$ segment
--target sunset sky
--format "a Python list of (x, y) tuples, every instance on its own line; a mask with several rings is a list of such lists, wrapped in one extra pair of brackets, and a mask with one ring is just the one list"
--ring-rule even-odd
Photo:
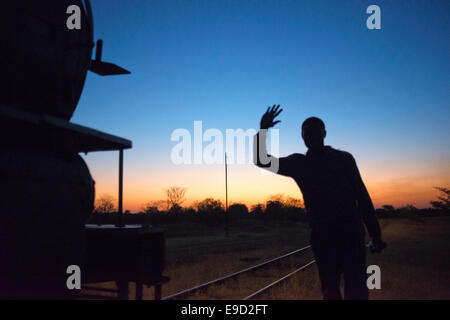
[[(325, 121), (328, 133), (326, 144), (353, 153), (376, 207), (384, 204), (425, 206), (438, 195), (432, 186), (450, 186), (450, 84), (449, 1), (245, 1), (206, 1), (93, 0), (95, 37), (104, 39), (103, 59), (117, 64), (131, 71), (132, 75), (104, 77), (89, 73), (81, 99), (72, 121), (132, 140), (133, 148), (125, 152), (124, 182), (124, 207), (137, 212), (144, 203), (165, 198), (164, 189), (173, 186), (187, 187), (187, 203), (209, 197), (224, 199), (224, 166), (203, 164), (175, 165), (171, 160), (171, 150), (178, 143), (171, 141), (172, 131), (185, 127), (193, 136), (194, 120), (203, 121), (203, 131), (214, 127), (224, 134), (226, 129), (258, 129), (261, 114), (272, 104), (281, 104), (284, 110), (279, 119), (280, 154), (284, 156), (296, 152), (307, 152), (300, 135), (301, 122), (309, 116), (318, 116)], [(294, 197), (301, 197), (301, 193), (293, 180), (282, 176), (264, 175), (254, 165), (229, 165), (229, 201), (251, 204), (264, 201), (269, 195), (282, 193)], [(97, 197), (107, 193), (117, 199), (117, 152), (98, 152), (84, 156), (95, 180)], [(366, 26), (366, 7), (375, 3), (381, 7), (381, 30), (368, 30)]]

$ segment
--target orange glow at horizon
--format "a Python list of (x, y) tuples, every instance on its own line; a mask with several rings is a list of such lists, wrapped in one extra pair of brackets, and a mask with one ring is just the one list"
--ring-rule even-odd
[[(165, 189), (174, 186), (187, 187), (186, 200), (182, 205), (189, 206), (195, 201), (200, 201), (206, 198), (214, 198), (225, 202), (225, 192), (224, 167), (219, 165), (208, 166), (192, 165), (187, 171), (186, 166), (172, 166), (164, 170), (151, 171), (139, 170), (126, 170), (124, 178), (124, 210), (138, 213), (147, 202), (166, 199)], [(376, 208), (386, 204), (398, 207), (408, 204), (421, 208), (430, 206), (429, 202), (437, 198), (438, 192), (432, 187), (439, 186), (449, 186), (450, 176), (439, 174), (439, 171), (425, 168), (418, 170), (421, 174), (408, 174), (412, 168), (395, 166), (383, 169), (372, 166), (359, 169)], [(243, 203), (249, 206), (259, 203), (264, 203), (270, 195), (280, 194), (302, 200), (302, 194), (293, 179), (268, 173), (252, 165), (230, 165), (228, 172), (228, 203)], [(92, 171), (96, 184), (96, 198), (106, 194), (110, 195), (117, 199), (117, 175)]]

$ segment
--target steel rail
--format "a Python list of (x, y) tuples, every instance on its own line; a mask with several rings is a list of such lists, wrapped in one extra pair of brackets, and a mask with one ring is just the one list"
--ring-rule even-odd
[(316, 262), (313, 260), (308, 263), (295, 270), (281, 278), (277, 280), (262, 288), (248, 296), (241, 300), (247, 300), (251, 299), (267, 290), (285, 280), (290, 277), (296, 273), (305, 269)]
[(165, 297), (161, 300), (168, 300), (184, 296), (190, 294), (195, 291), (205, 288), (223, 281), (237, 276), (242, 274), (246, 272), (255, 270), (265, 266), (271, 263), (275, 262), (293, 255), (297, 253), (302, 252), (310, 248), (310, 245), (301, 248), (293, 251), (283, 255), (269, 260), (264, 262), (244, 269), (230, 274), (207, 282), (202, 284), (179, 292)]

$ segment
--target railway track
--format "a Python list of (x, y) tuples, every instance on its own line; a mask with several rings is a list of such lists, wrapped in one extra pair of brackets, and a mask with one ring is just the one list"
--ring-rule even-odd
[[(266, 261), (258, 264), (224, 276), (187, 289), (162, 298), (162, 300), (166, 300), (181, 299), (186, 298), (194, 293), (212, 286), (237, 277), (244, 274), (258, 270), (262, 268), (283, 260), (296, 254), (304, 252), (310, 248), (310, 246), (305, 246), (275, 258)], [(301, 266), (295, 270), (289, 273), (275, 281), (254, 292), (243, 299), (243, 300), (247, 300), (252, 299), (266, 292), (277, 285), (281, 283), (295, 274), (307, 268), (315, 263), (315, 260), (312, 260), (307, 263)]]
[(254, 298), (266, 292), (270, 289), (286, 280), (295, 274), (307, 268), (316, 262), (314, 261), (316, 260), (311, 260), (311, 261), (303, 265), (297, 269), (289, 273), (283, 277), (258, 290), (257, 291), (242, 299), (243, 300), (249, 300)]

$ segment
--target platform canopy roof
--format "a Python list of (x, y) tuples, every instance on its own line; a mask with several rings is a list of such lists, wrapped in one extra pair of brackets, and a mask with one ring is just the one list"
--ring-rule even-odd
[(132, 147), (132, 141), (100, 131), (67, 121), (63, 119), (45, 114), (35, 113), (2, 105), (0, 105), (0, 146), (15, 145), (30, 145), (45, 148), (50, 148), (58, 150), (67, 150), (79, 152), (107, 151), (128, 149)]

